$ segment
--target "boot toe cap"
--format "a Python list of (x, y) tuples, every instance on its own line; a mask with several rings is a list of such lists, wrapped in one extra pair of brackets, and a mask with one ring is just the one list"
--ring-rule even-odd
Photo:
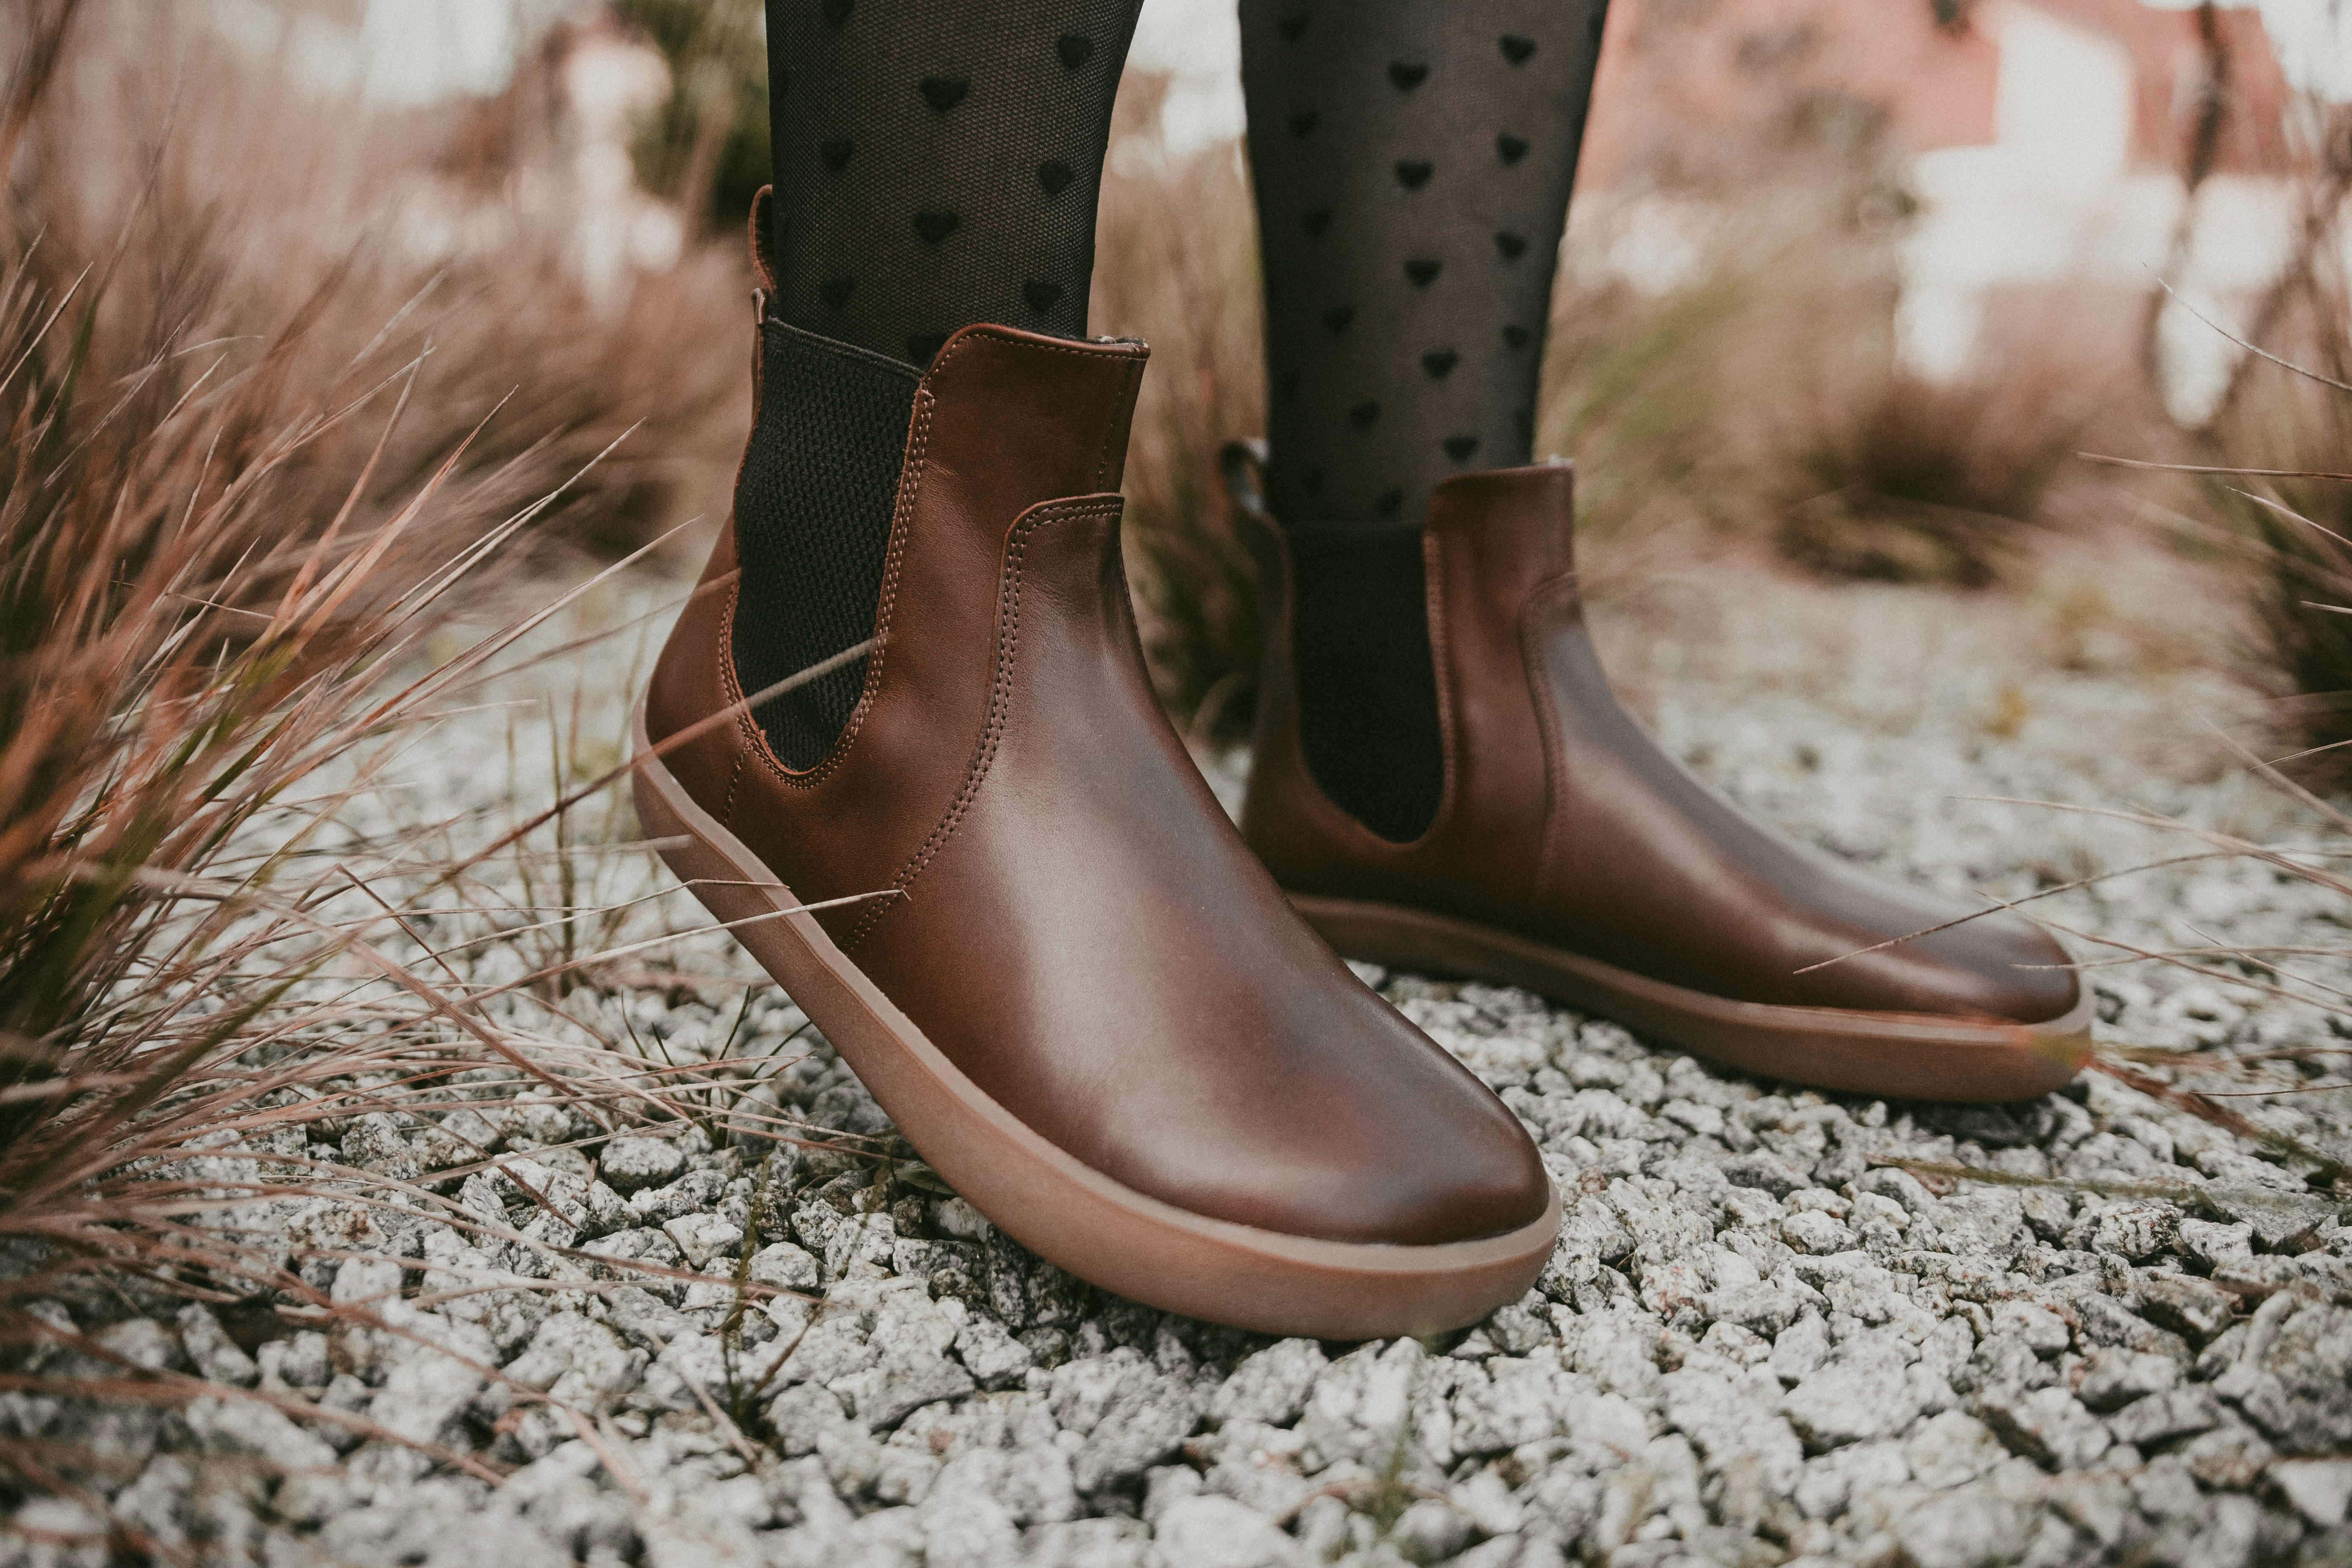
[[(1523, 1158), (1515, 1151), (1425, 1151), (1426, 1158), (1391, 1158), (1377, 1165), (1358, 1162), (1299, 1170), (1295, 1182), (1281, 1194), (1250, 1194), (1238, 1205), (1220, 1207), (1254, 1210), (1245, 1224), (1312, 1239), (1411, 1247), (1432, 1247), (1482, 1240), (1515, 1232), (1541, 1220), (1550, 1204), (1550, 1181), (1531, 1144), (1525, 1144)], [(1433, 1145), (1444, 1135), (1432, 1132), (1427, 1141)]]
[(1289, 1071), (1268, 1071), (1239, 1094), (1205, 1095), (1176, 1088), (1137, 1099), (1117, 1125), (1101, 1127), (1075, 1151), (1117, 1180), (1194, 1214), (1290, 1236), (1350, 1243), (1424, 1247), (1480, 1240), (1517, 1231), (1542, 1219), (1551, 1204), (1551, 1179), (1528, 1131), (1500, 1100), (1433, 1041), (1368, 993), (1339, 1000), (1315, 1046), (1292, 1058)]
[(1462, 1065), (1413, 1026), (1375, 1003), (1385, 1016), (1359, 1034), (1356, 1069), (1322, 1097), (1313, 1134), (1297, 1142), (1296, 1177), (1276, 1194), (1284, 1231), (1339, 1240), (1425, 1247), (1479, 1240), (1513, 1232), (1538, 1222), (1549, 1209), (1552, 1183), (1533, 1140), (1510, 1109)]
[(1550, 1206), (1551, 1182), (1532, 1141), (1506, 1111), (1499, 1125), (1477, 1129), (1441, 1124), (1427, 1129), (1412, 1158), (1391, 1157), (1376, 1179), (1351, 1181), (1359, 1201), (1328, 1208), (1326, 1221), (1343, 1220), (1339, 1238), (1426, 1246), (1480, 1240), (1517, 1231), (1539, 1221)]
[(2082, 984), (2065, 948), (2039, 926), (2014, 912), (2004, 910), (1950, 928), (1921, 942), (1922, 950), (1954, 971), (1957, 1010), (1982, 1013), (2020, 1023), (2040, 1024), (2063, 1017), (2078, 1005)]

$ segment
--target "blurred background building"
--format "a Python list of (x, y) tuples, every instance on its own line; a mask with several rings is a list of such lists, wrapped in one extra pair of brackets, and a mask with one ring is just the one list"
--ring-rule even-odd
[[(1904, 365), (1934, 381), (1968, 374), (1993, 321), (2056, 289), (2131, 334), (2137, 301), (2159, 275), (2179, 292), (2157, 322), (2168, 400), (2184, 418), (2202, 417), (2221, 395), (2238, 349), (2205, 321), (2241, 331), (2286, 259), (2298, 218), (2294, 180), (2313, 161), (2313, 104), (2352, 99), (2352, 10), (2324, 0), (2205, 6), (2164, 0), (1621, 0), (1612, 10), (1581, 178), (1582, 210), (1607, 205), (1618, 237), (1596, 264), (1652, 293), (1686, 285), (1703, 247), (1693, 233), (1686, 166), (1707, 162), (1710, 138), (1731, 149), (1791, 102), (1837, 100), (1864, 108), (1904, 167), (1911, 211), (1901, 243), (1895, 348)], [(561, 124), (534, 160), (524, 204), (561, 205), (572, 217), (570, 262), (592, 297), (611, 300), (627, 271), (672, 266), (695, 220), (631, 158), (645, 120), (673, 98), (742, 97), (723, 84), (679, 82), (718, 43), (684, 14), (725, 17), (735, 51), (757, 47), (758, 5), (580, 4), (571, 0), (373, 0), (345, 9), (220, 0), (215, 24), (250, 51), (287, 56), (325, 92), (357, 87), (382, 104), (423, 106), (457, 97), (554, 104)], [(1160, 153), (1179, 157), (1233, 140), (1244, 130), (1233, 0), (1149, 0), (1131, 60), (1137, 70), (1161, 76)], [(419, 202), (414, 242), (427, 249), (463, 243), (468, 226), (462, 204)], [(717, 138), (765, 143), (748, 99)]]
[[(2352, 5), (2331, 0), (2199, 5), (2144, 0), (1614, 0), (1548, 344), (1537, 450), (1575, 457), (1586, 560), (1693, 531), (1815, 575), (1980, 586), (2029, 580), (2047, 542), (2218, 528), (2285, 561), (2317, 534), (2277, 531), (2238, 489), (2081, 463), (2084, 449), (2200, 468), (2344, 471), (2352, 416), (2236, 342), (2352, 381), (2343, 206), (2352, 182)], [(761, 0), (27, 0), (34, 13), (79, 16), (50, 104), (15, 153), (26, 253), (72, 288), (74, 257), (106, 257), (131, 211), (155, 318), (208, 342), (258, 342), (268, 322), (306, 320), (321, 365), (409, 366), (420, 386), (378, 485), (385, 506), (451, 445), (470, 442), (457, 471), (521, 502), (558, 489), (539, 534), (606, 553), (724, 511), (743, 429), (744, 210), (769, 167)], [(1213, 479), (1219, 444), (1264, 431), (1259, 309), (1234, 0), (1147, 0), (1113, 129), (1090, 320), (1153, 343), (1128, 474), (1129, 563), (1162, 696), (1206, 734), (1244, 720), (1256, 657), (1254, 591)], [(2302, 689), (2352, 688), (2352, 619), (2307, 607), (2352, 596), (2352, 553), (2261, 576)], [(2299, 512), (2352, 537), (2352, 495), (2273, 486)], [(365, 471), (367, 442), (336, 426), (314, 464), (320, 485)], [(106, 313), (130, 344), (146, 330), (119, 289)]]

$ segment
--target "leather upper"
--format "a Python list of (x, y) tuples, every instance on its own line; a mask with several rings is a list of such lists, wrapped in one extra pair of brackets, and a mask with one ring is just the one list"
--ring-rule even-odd
[[(1299, 919), (1219, 808), (1154, 701), (1136, 637), (1118, 547), (1120, 466), (1145, 349), (976, 327), (950, 340), (918, 388), (864, 695), (830, 755), (804, 773), (780, 764), (746, 714), (671, 752), (671, 772), (805, 902), (886, 889), (897, 896), (818, 915), (841, 949), (982, 1089), (1066, 1152), (1137, 1190), (1193, 1213), (1297, 1236), (1426, 1245), (1503, 1234), (1542, 1216), (1549, 1181), (1518, 1121), (1479, 1081), (1366, 988)], [(655, 742), (740, 699), (726, 631), (742, 585), (725, 539), (656, 669), (646, 716)]]
[(1268, 628), (1244, 836), (1286, 887), (1300, 892), (1410, 905), (1495, 926), (1687, 989), (1741, 1001), (2042, 1022), (2073, 1008), (2078, 985), (2063, 949), (2029, 921), (2003, 911), (1916, 937), (1972, 910), (1872, 877), (1819, 850), (1759, 826), (1683, 768), (1637, 726), (1610, 692), (1583, 623), (1572, 561), (1572, 468), (1558, 463), (1459, 476), (1438, 487), (1423, 533), (1429, 623), (1445, 756), (1441, 805), (1420, 839), (1391, 844), (1349, 816), (1318, 787), (1299, 745), (1288, 626), (1289, 566), (1278, 529), (1260, 515), (1251, 530), (1270, 586)]

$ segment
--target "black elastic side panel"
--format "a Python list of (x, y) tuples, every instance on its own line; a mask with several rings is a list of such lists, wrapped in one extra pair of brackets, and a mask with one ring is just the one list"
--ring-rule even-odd
[[(761, 411), (740, 478), (735, 500), (735, 528), (742, 576), (732, 640), (738, 677), (746, 694), (756, 693), (872, 636), (918, 374), (909, 365), (771, 320), (764, 327)], [(857, 702), (866, 667), (861, 658), (752, 710), (772, 749), (793, 769), (810, 769), (824, 757)]]
[(1425, 604), (1425, 574), (1419, 530), (1369, 532), (1352, 529), (1286, 529), (1295, 580), (1294, 656), (1302, 746), (1312, 775), (1328, 796), (1382, 838), (1401, 843), (1419, 837), (1433, 819), (1443, 788), (1444, 757)]

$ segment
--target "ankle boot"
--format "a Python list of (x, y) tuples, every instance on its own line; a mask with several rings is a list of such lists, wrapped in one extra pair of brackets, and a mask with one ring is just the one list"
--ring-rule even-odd
[(1444, 766), (1435, 816), (1412, 842), (1390, 842), (1340, 809), (1316, 780), (1302, 744), (1290, 629), (1293, 587), (1283, 532), (1263, 511), (1246, 447), (1228, 451), (1226, 478), (1265, 574), (1267, 628), (1244, 835), (1312, 924), (1350, 958), (1521, 985), (1755, 1075), (1855, 1092), (1939, 1100), (2002, 1100), (2040, 1094), (2070, 1079), (2086, 1043), (2091, 1008), (2060, 946), (2018, 915), (1972, 911), (1880, 880), (1750, 820), (1658, 748), (1613, 699), (1583, 626), (1572, 560), (1571, 467), (1564, 463), (1456, 476), (1435, 490), (1422, 539)]
[[(810, 767), (783, 763), (745, 691), (732, 627), (753, 614), (730, 528), (662, 655), (637, 721), (637, 806), (669, 864), (813, 1019), (925, 1160), (997, 1226), (1044, 1258), (1106, 1289), (1194, 1317), (1273, 1333), (1348, 1340), (1430, 1331), (1473, 1321), (1524, 1292), (1550, 1255), (1559, 1201), (1523, 1126), (1486, 1087), (1369, 990), (1300, 920), (1226, 819), (1157, 706), (1141, 660), (1119, 553), (1120, 474), (1144, 347), (974, 326), (951, 336), (915, 387), (870, 647), (851, 718)], [(784, 375), (819, 375), (839, 347), (773, 321), (763, 324), (767, 412)], [(756, 416), (753, 447), (789, 435)]]

